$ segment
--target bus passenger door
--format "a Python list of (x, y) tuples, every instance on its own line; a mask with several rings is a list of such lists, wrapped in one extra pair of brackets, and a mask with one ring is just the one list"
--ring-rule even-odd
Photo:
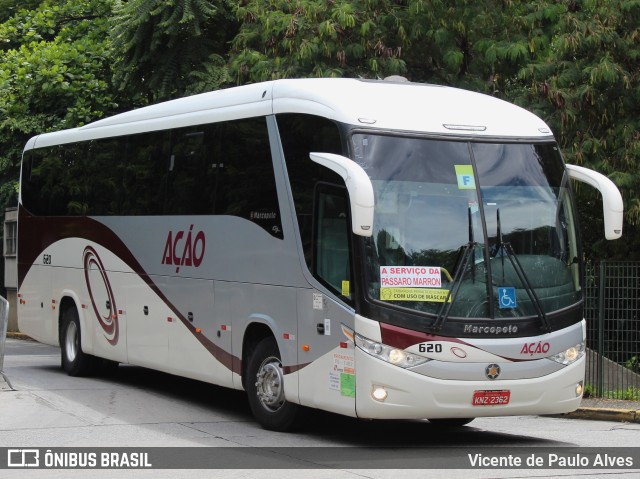
[(331, 294), (325, 293), (318, 289), (299, 291), (299, 344), (308, 344), (308, 351), (301, 350), (300, 364), (307, 366), (301, 367), (299, 382), (301, 403), (351, 416), (355, 416), (355, 377), (354, 344), (342, 331), (342, 324), (353, 330), (354, 312), (344, 304), (351, 300), (351, 262), (349, 206), (346, 188), (323, 184), (318, 184), (315, 193), (312, 273)]

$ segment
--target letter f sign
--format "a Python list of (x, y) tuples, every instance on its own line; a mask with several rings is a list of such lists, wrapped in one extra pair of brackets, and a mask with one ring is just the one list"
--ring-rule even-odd
[(473, 190), (476, 188), (474, 179), (473, 168), (471, 165), (455, 165), (455, 170), (457, 179), (458, 189), (464, 189)]

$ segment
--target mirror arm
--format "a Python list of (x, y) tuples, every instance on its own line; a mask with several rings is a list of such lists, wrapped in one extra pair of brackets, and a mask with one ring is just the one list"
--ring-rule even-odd
[(350, 159), (337, 154), (312, 152), (310, 155), (311, 160), (328, 168), (340, 175), (345, 182), (349, 195), (352, 220), (352, 230), (355, 234), (366, 237), (370, 237), (373, 232), (374, 200), (373, 186), (369, 177), (362, 167)]
[(573, 179), (587, 184), (599, 190), (602, 196), (605, 236), (607, 240), (611, 240), (620, 238), (622, 234), (623, 222), (623, 201), (620, 192), (615, 184), (608, 178), (600, 173), (590, 169), (574, 165), (567, 164), (566, 167), (569, 177)]

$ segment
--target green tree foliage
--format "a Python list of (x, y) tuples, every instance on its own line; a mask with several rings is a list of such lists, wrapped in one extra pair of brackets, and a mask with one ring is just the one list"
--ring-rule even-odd
[(505, 84), (523, 66), (530, 60), (533, 50), (539, 46), (530, 31), (522, 26), (522, 16), (528, 7), (526, 2), (503, 0), (489, 0), (485, 1), (463, 0), (452, 2), (444, 0), (409, 0), (407, 8), (405, 29), (410, 40), (405, 57), (408, 67), (408, 74), (412, 80), (450, 85), (502, 95)]
[(328, 2), (324, 0), (275, 0), (267, 2), (260, 0), (250, 0), (239, 4), (235, 12), (242, 26), (233, 43), (230, 66), (238, 83), (292, 77), (339, 77), (344, 76), (372, 78), (406, 72), (406, 65), (402, 58), (402, 51), (409, 41), (402, 20), (407, 10), (398, 2), (383, 0), (351, 1), (339, 0)]
[(20, 10), (30, 10), (36, 8), (43, 0), (0, 0), (0, 23), (5, 21), (10, 18)]
[(237, 26), (231, 14), (230, 1), (226, 0), (131, 0), (117, 2), (114, 16), (111, 21), (112, 27), (111, 36), (114, 48), (119, 53), (115, 69), (114, 82), (121, 90), (136, 91), (145, 95), (150, 102), (182, 96), (197, 89), (192, 87), (194, 83), (201, 88), (217, 89), (229, 80), (225, 63), (228, 42), (236, 32)]
[(21, 10), (0, 26), (0, 184), (5, 185), (0, 191), (0, 206), (15, 203), (15, 187), (22, 150), (28, 138), (36, 134), (56, 129), (75, 127), (99, 118), (117, 108), (110, 84), (111, 57), (106, 35), (111, 6), (109, 0), (79, 0), (63, 3), (45, 0), (35, 10)]
[(638, 64), (640, 57), (640, 1), (607, 1), (593, 0), (557, 3), (544, 0), (531, 4), (532, 11), (527, 18), (531, 29), (543, 30), (549, 41), (548, 47), (538, 52), (534, 60), (520, 70), (517, 81), (509, 93), (516, 102), (535, 111), (551, 125), (562, 148), (567, 162), (587, 166), (608, 175), (621, 189), (625, 200), (626, 240), (607, 244), (599, 239), (598, 230), (589, 226), (600, 223), (601, 209), (596, 207), (599, 201), (590, 188), (579, 187), (579, 205), (588, 205), (582, 211), (582, 219), (590, 228), (583, 228), (587, 236), (586, 245), (596, 245), (592, 253), (601, 257), (606, 250), (618, 250), (619, 256), (638, 258), (638, 245), (634, 232), (640, 224), (640, 177), (637, 170), (640, 165), (640, 118), (637, 113), (640, 102), (640, 78)]

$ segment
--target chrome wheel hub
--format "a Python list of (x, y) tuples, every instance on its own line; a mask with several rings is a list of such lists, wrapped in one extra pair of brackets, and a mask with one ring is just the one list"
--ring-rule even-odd
[(68, 325), (66, 331), (64, 343), (65, 352), (67, 357), (70, 362), (74, 361), (77, 355), (78, 351), (78, 334), (76, 323), (72, 321)]
[(285, 403), (283, 383), (283, 373), (282, 366), (278, 358), (271, 357), (264, 360), (258, 371), (257, 380), (255, 384), (257, 391), (257, 395), (264, 408), (271, 412), (277, 411)]

